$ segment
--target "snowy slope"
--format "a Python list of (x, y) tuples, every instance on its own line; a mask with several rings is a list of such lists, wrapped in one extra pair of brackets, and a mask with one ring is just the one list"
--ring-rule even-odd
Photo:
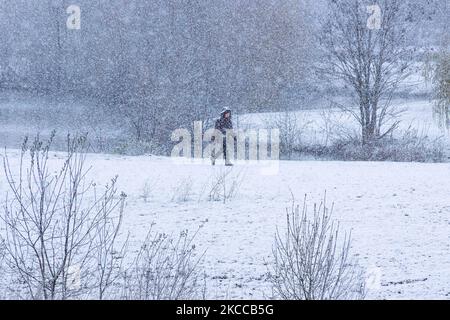
[[(89, 155), (87, 162), (93, 167), (89, 177), (100, 184), (105, 183), (114, 175), (119, 174), (119, 188), (128, 194), (124, 223), (124, 233), (131, 232), (131, 245), (143, 239), (150, 225), (155, 222), (155, 230), (171, 233), (176, 233), (184, 229), (195, 231), (199, 225), (204, 225), (196, 239), (199, 251), (207, 250), (202, 264), (207, 274), (208, 294), (210, 298), (250, 299), (270, 297), (270, 287), (266, 280), (267, 263), (271, 261), (271, 250), (276, 225), (282, 226), (285, 220), (285, 209), (291, 205), (291, 189), (298, 203), (307, 193), (311, 205), (313, 201), (320, 202), (326, 189), (328, 203), (334, 202), (334, 217), (341, 222), (342, 228), (353, 232), (353, 250), (362, 265), (369, 270), (379, 270), (381, 286), (370, 291), (369, 298), (403, 299), (408, 298), (446, 298), (450, 291), (450, 164), (328, 162), (281, 162), (278, 175), (261, 175), (260, 168), (251, 164), (236, 166), (232, 169), (226, 169), (220, 165), (213, 168), (207, 164), (176, 164), (172, 159), (160, 157), (130, 157), (107, 155)], [(230, 183), (237, 176), (243, 177), (237, 196), (225, 203), (208, 200), (208, 188), (213, 178), (227, 170), (232, 170), (227, 179)], [(179, 185), (186, 185), (191, 192), (184, 201), (179, 200)], [(0, 192), (3, 203), (6, 187), (2, 171), (0, 175)], [(15, 150), (8, 150), (10, 161), (16, 164), (19, 152)], [(146, 182), (152, 189), (146, 202), (142, 196)], [(55, 165), (62, 159), (61, 154), (55, 154), (51, 162)]]

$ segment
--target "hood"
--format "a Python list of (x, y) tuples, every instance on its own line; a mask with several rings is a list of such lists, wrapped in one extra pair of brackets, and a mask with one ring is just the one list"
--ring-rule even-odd
[(224, 107), (221, 112), (220, 114), (222, 118), (224, 117), (225, 113), (228, 113), (226, 112), (230, 113), (230, 117), (231, 115), (231, 109), (226, 107)]

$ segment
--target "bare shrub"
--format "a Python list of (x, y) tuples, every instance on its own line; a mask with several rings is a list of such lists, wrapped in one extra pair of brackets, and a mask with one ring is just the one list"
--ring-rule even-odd
[(102, 299), (118, 275), (125, 247), (116, 245), (122, 219), (125, 194), (118, 194), (116, 187), (117, 176), (97, 195), (96, 185), (87, 181), (86, 176), (89, 170), (85, 168), (86, 137), (67, 138), (67, 153), (61, 166), (56, 172), (49, 162), (49, 152), (54, 134), (45, 144), (37, 136), (29, 146), (27, 139), (23, 142), (18, 172), (13, 172), (6, 152), (3, 163), (4, 172), (10, 191), (5, 203), (5, 209), (1, 219), (5, 226), (4, 239), (7, 263), (11, 273), (24, 288), (17, 294), (24, 298), (39, 299), (61, 299), (91, 297)]
[(410, 128), (396, 135), (398, 137), (390, 136), (386, 137), (375, 142), (370, 145), (361, 145), (358, 137), (336, 140), (326, 149), (329, 157), (340, 160), (365, 161), (384, 161), (407, 162), (441, 162), (445, 161), (445, 156), (444, 147), (441, 138), (431, 138), (425, 133), (421, 133), (416, 129)]
[(274, 117), (270, 117), (267, 121), (268, 127), (272, 128), (276, 128), (280, 130), (280, 153), (284, 156), (291, 160), (295, 152), (295, 151), (299, 149), (302, 143), (302, 137), (306, 127), (312, 123), (311, 121), (307, 121), (302, 118), (295, 112), (289, 111), (284, 112), (275, 114)]
[(411, 126), (404, 130), (398, 130), (369, 144), (362, 145), (361, 138), (357, 132), (346, 126), (343, 123), (345, 119), (337, 119), (333, 118), (333, 111), (329, 109), (322, 112), (323, 122), (327, 124), (323, 127), (324, 141), (315, 144), (302, 146), (300, 151), (303, 155), (310, 156), (321, 159), (325, 159), (349, 161), (383, 161), (406, 162), (446, 162), (445, 146), (442, 137), (434, 137), (429, 134), (427, 128), (420, 130)]
[(173, 191), (173, 194), (171, 200), (173, 202), (187, 202), (191, 198), (193, 190), (193, 182), (190, 176), (187, 178), (183, 179), (178, 183), (177, 184)]
[(158, 181), (147, 179), (146, 180), (142, 188), (140, 198), (141, 198), (145, 201), (143, 202), (148, 202), (149, 200), (152, 196), (156, 186), (157, 182)]
[(223, 201), (224, 204), (226, 201), (230, 200), (236, 196), (243, 181), (243, 175), (242, 171), (238, 172), (235, 176), (231, 175), (234, 169), (227, 169), (216, 172), (212, 177), (209, 186), (208, 201)]
[(380, 143), (373, 148), (370, 158), (383, 161), (387, 160), (405, 162), (441, 162), (445, 161), (445, 156), (444, 145), (441, 137), (434, 138), (429, 136), (426, 132), (420, 132), (416, 129), (410, 127), (405, 131), (398, 138), (390, 137), (380, 141)]
[(7, 298), (5, 295), (7, 292), (7, 280), (5, 276), (5, 265), (4, 267), (6, 251), (4, 240), (0, 239), (0, 274), (4, 275), (0, 278), (0, 300), (3, 300)]
[(139, 140), (135, 137), (131, 135), (125, 134), (125, 136), (118, 137), (111, 142), (112, 146), (111, 148), (111, 152), (123, 155), (131, 155), (135, 156), (149, 154), (165, 154), (164, 146), (160, 146), (155, 142), (151, 140)]
[(303, 208), (293, 205), (291, 209), (287, 210), (287, 227), (285, 232), (281, 232), (277, 229), (273, 251), (274, 261), (273, 270), (269, 273), (276, 297), (288, 300), (302, 300), (359, 299), (365, 296), (365, 287), (363, 274), (353, 262), (350, 255), (351, 236), (346, 234), (342, 235), (338, 224), (331, 219), (332, 209), (328, 210), (325, 200), (318, 206), (314, 204), (313, 215), (309, 215), (305, 197)]
[(149, 181), (147, 180), (146, 180), (142, 189), (141, 198), (145, 201), (143, 202), (148, 202), (149, 197), (150, 199), (151, 191), (151, 185)]
[(327, 106), (320, 110), (320, 116), (321, 120), (319, 124), (319, 127), (322, 132), (322, 139), (320, 142), (324, 147), (328, 146), (334, 142), (332, 141), (351, 139), (357, 135), (356, 131), (347, 125), (346, 124), (351, 120), (351, 116), (347, 113), (343, 113), (341, 109), (332, 102)]
[(181, 232), (177, 238), (166, 234), (154, 233), (150, 230), (135, 259), (131, 266), (124, 275), (124, 283), (122, 297), (123, 299), (144, 300), (165, 300), (198, 299), (204, 297), (205, 292), (201, 282), (201, 278), (202, 274), (199, 270), (198, 265), (203, 255), (196, 255), (194, 241), (196, 234), (190, 236), (188, 231)]

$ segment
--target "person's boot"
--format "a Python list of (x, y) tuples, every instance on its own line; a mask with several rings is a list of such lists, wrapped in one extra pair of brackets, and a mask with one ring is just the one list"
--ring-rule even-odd
[(225, 166), (233, 166), (233, 165), (229, 160), (225, 160)]

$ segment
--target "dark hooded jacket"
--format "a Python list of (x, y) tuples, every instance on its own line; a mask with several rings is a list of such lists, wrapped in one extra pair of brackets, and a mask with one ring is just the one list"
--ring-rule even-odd
[[(221, 133), (225, 135), (226, 134), (226, 130), (231, 129), (233, 129), (232, 121), (231, 118), (231, 110), (228, 108), (223, 108), (222, 112), (221, 113), (220, 118), (216, 119), (215, 124), (215, 129), (219, 130)], [(227, 118), (225, 118), (225, 114), (229, 112), (230, 116)]]

